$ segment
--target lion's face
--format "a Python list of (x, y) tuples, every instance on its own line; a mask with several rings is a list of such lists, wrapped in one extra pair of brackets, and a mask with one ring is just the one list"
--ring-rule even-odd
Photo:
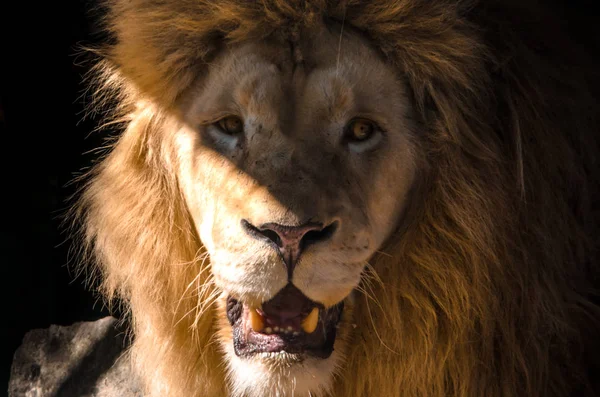
[(208, 74), (198, 83), (183, 114), (187, 125), (176, 133), (178, 176), (189, 209), (202, 242), (209, 253), (215, 284), (223, 294), (218, 322), (220, 340), (226, 354), (234, 391), (259, 395), (262, 387), (296, 387), (296, 393), (328, 388), (343, 353), (346, 336), (351, 328), (351, 293), (358, 285), (365, 265), (397, 226), (416, 173), (415, 145), (409, 117), (411, 110), (402, 81), (360, 35), (325, 31), (315, 33), (293, 46), (276, 39), (242, 44), (226, 49), (211, 63)]

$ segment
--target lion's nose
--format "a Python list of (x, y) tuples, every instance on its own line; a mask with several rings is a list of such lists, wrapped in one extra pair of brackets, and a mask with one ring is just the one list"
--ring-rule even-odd
[(283, 225), (275, 223), (266, 223), (256, 227), (243, 219), (242, 223), (245, 229), (253, 236), (264, 239), (277, 246), (278, 250), (282, 255), (288, 271), (288, 277), (291, 278), (295, 266), (302, 251), (306, 249), (309, 245), (324, 241), (330, 238), (337, 228), (337, 221), (330, 224), (324, 227), (322, 223), (311, 222), (300, 226), (295, 226)]

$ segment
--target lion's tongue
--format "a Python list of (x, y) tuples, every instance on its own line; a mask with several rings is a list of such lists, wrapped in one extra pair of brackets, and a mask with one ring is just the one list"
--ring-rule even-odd
[(275, 353), (283, 351), (294, 354), (308, 354), (315, 357), (326, 358), (332, 354), (336, 335), (336, 327), (340, 320), (344, 304), (342, 302), (326, 310), (322, 305), (312, 301), (291, 284), (284, 288), (272, 299), (262, 304), (260, 308), (251, 307), (231, 297), (227, 299), (226, 315), (233, 329), (233, 345), (236, 354), (241, 357), (261, 353)]
[(309, 299), (297, 288), (290, 283), (276, 295), (270, 300), (264, 303), (261, 308), (249, 308), (249, 318), (252, 329), (256, 332), (299, 332), (302, 330), (309, 334), (315, 331), (319, 317), (319, 310), (315, 303)]

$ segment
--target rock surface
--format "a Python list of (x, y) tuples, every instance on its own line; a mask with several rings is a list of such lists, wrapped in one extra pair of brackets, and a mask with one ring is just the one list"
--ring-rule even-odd
[(124, 355), (127, 345), (127, 340), (124, 330), (113, 317), (107, 317), (96, 321), (76, 323), (70, 326), (59, 326), (53, 325), (46, 329), (36, 329), (27, 333), (22, 344), (15, 353), (11, 370), (8, 393), (10, 397), (76, 397), (141, 397), (142, 393), (131, 371), (128, 360)]

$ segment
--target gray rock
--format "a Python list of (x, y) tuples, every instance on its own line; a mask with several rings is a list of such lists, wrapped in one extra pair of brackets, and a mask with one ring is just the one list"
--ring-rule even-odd
[(9, 396), (14, 397), (89, 397), (141, 397), (142, 393), (133, 375), (125, 353), (127, 346), (127, 339), (123, 328), (114, 317), (107, 317), (96, 321), (76, 323), (70, 326), (51, 326), (47, 329), (36, 329), (27, 333), (22, 344), (15, 353), (11, 369), (9, 385)]

